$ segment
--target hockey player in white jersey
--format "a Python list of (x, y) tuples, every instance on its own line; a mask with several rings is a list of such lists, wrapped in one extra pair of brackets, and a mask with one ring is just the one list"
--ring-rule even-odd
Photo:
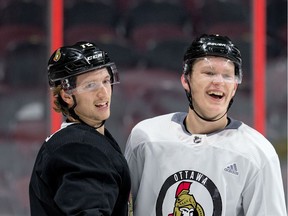
[(287, 216), (279, 159), (271, 143), (261, 134), (244, 123), (226, 116), (238, 86), (242, 80), (242, 61), (240, 51), (227, 36), (215, 35), (203, 35), (194, 40), (184, 55), (184, 67), (181, 82), (187, 96), (189, 103), (188, 113), (182, 112), (172, 113), (145, 120), (137, 124), (132, 130), (126, 145), (125, 156), (128, 162), (132, 179), (132, 194), (134, 206), (134, 216), (277, 216)]

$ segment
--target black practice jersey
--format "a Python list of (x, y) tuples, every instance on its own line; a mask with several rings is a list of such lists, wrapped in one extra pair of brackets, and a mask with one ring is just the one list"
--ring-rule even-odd
[(128, 167), (125, 159), (118, 145), (106, 128), (105, 135), (101, 134), (92, 127), (82, 124), (63, 123), (61, 129), (46, 139), (39, 152), (34, 166), (30, 182), (29, 189), (31, 212), (31, 216), (61, 216), (59, 215), (96, 216), (105, 215), (118, 216), (127, 215), (128, 209), (128, 200), (130, 189), (130, 179)]

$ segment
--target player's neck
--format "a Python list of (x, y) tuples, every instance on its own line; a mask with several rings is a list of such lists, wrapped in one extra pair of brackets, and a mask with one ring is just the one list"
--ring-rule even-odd
[(200, 118), (191, 110), (190, 109), (185, 121), (187, 131), (191, 133), (192, 134), (207, 134), (211, 133), (224, 129), (228, 123), (227, 115), (223, 116), (223, 118), (219, 119), (220, 120), (214, 122), (206, 121)]
[(104, 125), (102, 126), (101, 127), (96, 129), (97, 131), (103, 135), (104, 135), (105, 131), (105, 129)]

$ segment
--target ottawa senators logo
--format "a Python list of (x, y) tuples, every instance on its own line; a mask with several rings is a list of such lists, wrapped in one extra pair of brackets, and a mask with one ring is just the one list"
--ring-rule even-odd
[(169, 216), (205, 216), (204, 211), (202, 207), (199, 203), (197, 203), (193, 195), (189, 193), (189, 189), (192, 183), (193, 182), (189, 182), (183, 181), (178, 186), (175, 196), (175, 205), (173, 213), (168, 215)]
[(61, 53), (60, 49), (58, 49), (55, 54), (53, 58), (53, 59), (56, 63), (61, 57)]
[(219, 191), (215, 185), (208, 177), (201, 173), (196, 171), (190, 170), (184, 170), (173, 174), (167, 178), (162, 187), (160, 191), (157, 199), (156, 208), (156, 216), (206, 216), (210, 215), (214, 216), (218, 216), (222, 214), (222, 202), (221, 197)]

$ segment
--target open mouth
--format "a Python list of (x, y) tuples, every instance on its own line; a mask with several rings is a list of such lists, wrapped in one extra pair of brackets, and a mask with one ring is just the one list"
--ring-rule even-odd
[(105, 103), (101, 103), (94, 105), (98, 108), (103, 108), (108, 106), (108, 102), (103, 102)]
[(224, 93), (223, 92), (215, 91), (210, 91), (209, 90), (208, 95), (216, 99), (222, 99), (224, 97)]

